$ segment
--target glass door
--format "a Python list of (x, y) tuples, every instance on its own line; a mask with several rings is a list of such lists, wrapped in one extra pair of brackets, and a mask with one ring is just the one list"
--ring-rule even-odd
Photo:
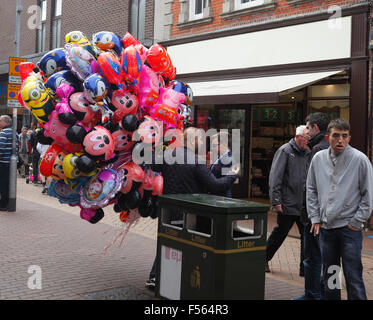
[[(248, 169), (248, 145), (249, 137), (248, 139), (249, 110), (249, 106), (239, 106), (236, 105), (232, 106), (216, 106), (215, 112), (216, 114), (216, 126), (218, 130), (227, 129), (230, 134), (232, 134), (232, 129), (239, 129), (239, 149), (240, 159), (235, 159), (235, 161), (240, 163), (240, 168), (241, 168), (238, 179), (235, 182), (232, 189), (232, 194), (234, 198), (244, 198), (248, 197), (248, 178), (249, 174)], [(233, 149), (233, 154), (235, 153)]]

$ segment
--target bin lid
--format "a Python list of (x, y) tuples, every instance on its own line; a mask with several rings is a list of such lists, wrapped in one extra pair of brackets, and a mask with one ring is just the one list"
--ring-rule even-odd
[(160, 203), (165, 203), (169, 204), (187, 206), (196, 209), (198, 209), (202, 207), (207, 210), (211, 209), (215, 212), (222, 213), (233, 213), (256, 212), (267, 212), (270, 206), (264, 204), (255, 202), (212, 195), (206, 194), (168, 194), (166, 195), (160, 195), (159, 198)]

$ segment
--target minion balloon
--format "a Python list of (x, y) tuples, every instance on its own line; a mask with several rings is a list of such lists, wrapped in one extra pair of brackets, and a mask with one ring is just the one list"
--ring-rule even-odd
[(54, 107), (51, 96), (48, 93), (42, 81), (36, 76), (29, 76), (25, 81), (23, 87), (21, 91), (22, 98), (40, 124), (45, 124), (49, 119), (50, 115), (54, 109)]
[(91, 43), (85, 35), (80, 31), (73, 31), (66, 34), (65, 38), (65, 42), (68, 43), (74, 44), (84, 48), (96, 58), (97, 58), (97, 54), (93, 48), (92, 44)]

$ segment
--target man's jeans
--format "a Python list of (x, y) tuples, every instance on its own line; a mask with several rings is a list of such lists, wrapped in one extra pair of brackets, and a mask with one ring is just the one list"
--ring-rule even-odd
[(323, 299), (324, 296), (323, 291), (323, 283), (321, 280), (321, 269), (322, 265), (321, 258), (321, 253), (319, 241), (319, 236), (315, 236), (309, 232), (310, 231), (312, 224), (310, 223), (304, 226), (304, 258), (303, 262), (304, 266), (305, 293), (306, 299)]
[(344, 275), (346, 282), (347, 296), (349, 300), (367, 300), (366, 293), (362, 276), (363, 268), (361, 259), (362, 241), (362, 231), (356, 231), (352, 230), (348, 226), (334, 229), (327, 229), (321, 228), (321, 246), (325, 292), (325, 300), (341, 300), (341, 293), (339, 279), (340, 261), (342, 258), (342, 263)]

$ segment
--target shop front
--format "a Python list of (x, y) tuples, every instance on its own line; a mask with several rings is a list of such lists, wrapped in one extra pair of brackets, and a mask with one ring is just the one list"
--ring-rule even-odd
[(368, 9), (364, 7), (345, 13), (338, 22), (338, 28), (332, 28), (324, 15), (316, 16), (313, 21), (308, 20), (276, 27), (270, 26), (238, 33), (225, 33), (221, 36), (213, 36), (166, 44), (169, 52), (178, 71), (178, 80), (186, 81), (192, 88), (194, 95), (194, 122), (197, 127), (223, 129), (240, 129), (240, 156), (241, 172), (233, 187), (233, 196), (240, 198), (258, 198), (268, 199), (268, 177), (274, 153), (282, 145), (294, 137), (296, 127), (304, 123), (305, 118), (309, 113), (319, 111), (327, 113), (330, 119), (343, 118), (350, 122), (352, 137), (351, 144), (365, 153), (368, 151), (367, 139), (368, 135), (368, 70), (367, 43), (363, 41), (368, 29), (367, 19)]

